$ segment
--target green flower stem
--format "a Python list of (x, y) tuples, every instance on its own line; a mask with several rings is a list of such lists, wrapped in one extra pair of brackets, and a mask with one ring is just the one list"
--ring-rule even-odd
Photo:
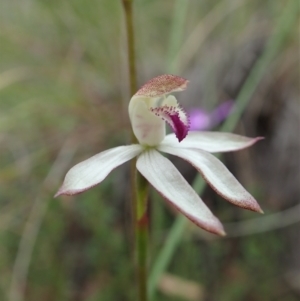
[[(139, 294), (139, 301), (147, 301), (147, 265), (148, 233), (148, 214), (147, 210), (148, 188), (148, 183), (136, 169), (136, 160), (132, 160), (131, 169), (132, 204), (132, 215), (134, 219), (135, 245), (135, 254), (137, 257), (137, 271)], [(135, 61), (135, 48), (133, 22), (133, 11), (132, 6), (133, 0), (122, 0), (125, 15), (127, 38), (127, 46), (129, 70), (130, 90), (130, 94), (134, 95), (137, 90), (136, 70)], [(131, 133), (131, 139), (132, 143), (137, 143), (136, 137), (132, 131)]]
[(137, 267), (137, 271), (139, 287), (139, 301), (147, 301), (147, 261), (148, 239), (148, 228), (149, 230), (148, 217), (147, 203), (148, 197), (148, 183), (142, 176), (139, 172), (136, 172), (137, 211), (136, 220), (136, 239)]
[[(135, 59), (135, 42), (133, 24), (133, 11), (132, 6), (133, 0), (122, 0), (125, 16), (126, 25), (127, 39), (127, 46), (129, 69), (130, 91), (130, 95), (134, 95), (137, 90), (136, 70)], [(134, 139), (135, 141), (135, 136)]]
[(137, 263), (138, 261), (137, 274), (138, 278), (139, 296), (139, 301), (147, 301), (147, 259), (148, 225), (148, 216), (146, 211), (145, 213), (141, 218), (140, 220), (137, 220), (136, 237), (136, 242), (138, 254)]
[[(230, 116), (221, 128), (221, 131), (233, 131), (237, 123), (245, 109), (252, 95), (263, 77), (267, 72), (269, 67), (281, 48), (284, 42), (291, 32), (295, 25), (299, 11), (299, 0), (290, 0), (285, 2), (285, 6), (279, 18), (273, 33), (266, 47), (264, 52), (253, 68), (239, 94), (235, 106), (235, 113)], [(173, 225), (170, 231), (165, 243), (154, 264), (149, 279), (149, 296), (152, 301), (156, 289), (156, 286), (161, 276), (166, 269), (180, 241), (185, 228), (188, 222), (183, 216), (179, 215)], [(194, 189), (200, 194), (201, 194), (205, 186), (204, 182), (198, 175), (193, 184)]]

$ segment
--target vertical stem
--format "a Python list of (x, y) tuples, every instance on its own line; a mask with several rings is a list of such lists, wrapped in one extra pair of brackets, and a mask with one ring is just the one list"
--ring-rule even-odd
[[(147, 301), (147, 253), (148, 231), (147, 194), (148, 196), (148, 182), (136, 171), (136, 160), (133, 160), (131, 166), (131, 177), (132, 199), (132, 213), (135, 236), (135, 251), (137, 258), (137, 272), (139, 292), (139, 301)], [(136, 70), (135, 61), (135, 48), (133, 24), (133, 13), (132, 6), (133, 0), (122, 0), (125, 16), (127, 39), (127, 46), (129, 69), (130, 91), (132, 96), (137, 90)], [(136, 143), (137, 141), (132, 131), (131, 138), (132, 143)]]
[(148, 216), (146, 211), (145, 214), (139, 219), (141, 220), (137, 220), (136, 235), (136, 241), (138, 253), (138, 271), (137, 271), (139, 287), (139, 300), (142, 301), (147, 301), (147, 252), (148, 230)]
[(125, 19), (126, 24), (127, 40), (128, 54), (129, 72), (130, 88), (130, 92), (132, 96), (137, 90), (136, 70), (135, 61), (135, 43), (133, 25), (133, 15), (132, 4), (133, 0), (122, 0), (126, 21)]
[(137, 261), (138, 265), (137, 269), (137, 273), (139, 286), (139, 301), (147, 301), (147, 262), (148, 224), (147, 197), (148, 199), (148, 184), (146, 180), (138, 173), (136, 174), (137, 192), (137, 204), (136, 227), (136, 241)]
[[(133, 19), (133, 15), (132, 4), (133, 0), (122, 0), (123, 7), (125, 16), (126, 29), (127, 37), (127, 50), (129, 71), (130, 91), (130, 95), (134, 95), (137, 89), (136, 79), (135, 56), (134, 40)], [(131, 165), (131, 198), (132, 196), (131, 213), (133, 222), (132, 223), (132, 227), (135, 228), (135, 220), (137, 212), (137, 199), (136, 201), (137, 196), (135, 192), (137, 187), (135, 182), (136, 180), (136, 160), (132, 160)], [(131, 143), (136, 143), (137, 141), (132, 130), (131, 133)]]

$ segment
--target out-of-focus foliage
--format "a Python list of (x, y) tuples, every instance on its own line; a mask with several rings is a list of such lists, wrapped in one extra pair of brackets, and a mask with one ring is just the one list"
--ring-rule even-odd
[[(113, 172), (101, 185), (81, 195), (52, 199), (66, 172), (74, 164), (106, 148), (129, 142), (129, 126), (127, 108), (129, 98), (126, 53), (126, 36), (121, 1), (103, 0), (48, 1), (44, 0), (2, 0), (0, 4), (0, 300), (18, 301), (53, 300), (92, 301), (135, 300), (135, 291), (128, 174), (126, 167)], [(190, 88), (179, 96), (187, 106), (211, 109), (224, 100), (234, 99), (255, 62), (260, 56), (286, 1), (274, 0), (264, 1), (254, 0), (182, 1), (182, 15), (174, 13), (176, 0), (135, 0), (134, 4), (138, 78), (139, 84), (158, 74), (172, 72), (190, 79)], [(180, 296), (176, 295), (176, 286), (171, 280), (171, 290), (162, 281), (156, 300), (199, 300), (246, 301), (299, 300), (300, 261), (296, 254), (300, 253), (299, 223), (284, 229), (285, 221), (275, 221), (273, 231), (251, 234), (252, 225), (242, 224), (245, 219), (256, 218), (256, 215), (232, 207), (207, 189), (203, 197), (223, 222), (237, 221), (238, 231), (232, 226), (227, 239), (214, 240), (191, 226), (174, 256), (168, 272), (184, 280)], [(266, 141), (250, 150), (224, 158), (227, 165), (256, 197), (266, 212), (276, 212), (296, 205), (299, 200), (299, 171), (296, 159), (299, 149), (299, 104), (296, 100), (299, 96), (299, 31), (296, 25), (286, 38), (284, 46), (250, 102), (248, 109), (236, 132), (252, 135), (266, 135)], [(151, 197), (151, 253), (154, 260), (174, 219), (175, 213), (164, 207), (161, 200)], [(196, 297), (188, 295), (188, 282), (198, 289)], [(194, 170), (185, 170), (186, 177), (190, 180), (194, 177)]]

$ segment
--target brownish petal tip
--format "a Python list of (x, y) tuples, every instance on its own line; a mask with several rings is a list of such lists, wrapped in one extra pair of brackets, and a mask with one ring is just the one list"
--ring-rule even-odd
[(223, 237), (225, 237), (227, 235), (225, 231), (223, 230), (221, 231), (217, 234)]
[(153, 97), (157, 97), (174, 92), (178, 91), (182, 91), (186, 89), (188, 81), (188, 80), (185, 79), (181, 77), (169, 74), (164, 74), (151, 79), (139, 89), (135, 95), (138, 96)]
[(260, 206), (255, 199), (252, 200), (255, 200), (248, 205), (249, 206), (243, 207), (246, 209), (259, 213), (263, 214), (264, 213)]
[(261, 208), (256, 212), (263, 214), (264, 214), (264, 212)]

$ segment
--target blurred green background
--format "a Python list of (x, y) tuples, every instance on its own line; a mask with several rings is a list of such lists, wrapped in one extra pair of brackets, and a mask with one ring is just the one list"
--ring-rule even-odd
[[(129, 164), (118, 168), (100, 185), (78, 196), (52, 199), (68, 169), (75, 164), (107, 148), (128, 143), (130, 139), (130, 125), (127, 113), (129, 98), (125, 25), (121, 1), (114, 0), (64, 1), (30, 0), (0, 0), (0, 300), (19, 301), (93, 301), (136, 300), (136, 283), (134, 273), (130, 205)], [(247, 91), (247, 107), (233, 132), (251, 136), (266, 136), (265, 140), (250, 149), (223, 157), (225, 164), (257, 199), (266, 213), (262, 216), (233, 207), (207, 188), (202, 196), (204, 200), (225, 225), (228, 236), (222, 239), (206, 233), (191, 224), (186, 228), (179, 244), (169, 256), (170, 264), (159, 280), (154, 300), (221, 301), (291, 301), (300, 300), (300, 236), (299, 219), (300, 174), (299, 47), (299, 1), (264, 0), (134, 0), (138, 85), (159, 74), (174, 73), (190, 80), (189, 88), (178, 96), (183, 107), (212, 110), (226, 100), (238, 101), (240, 94), (260, 59), (270, 56), (259, 65), (261, 77)], [(150, 272), (153, 268), (177, 215), (153, 192), (150, 201), (151, 223)], [(195, 170), (181, 162), (173, 161), (191, 183), (195, 177)], [(270, 38), (274, 43), (269, 48)]]

